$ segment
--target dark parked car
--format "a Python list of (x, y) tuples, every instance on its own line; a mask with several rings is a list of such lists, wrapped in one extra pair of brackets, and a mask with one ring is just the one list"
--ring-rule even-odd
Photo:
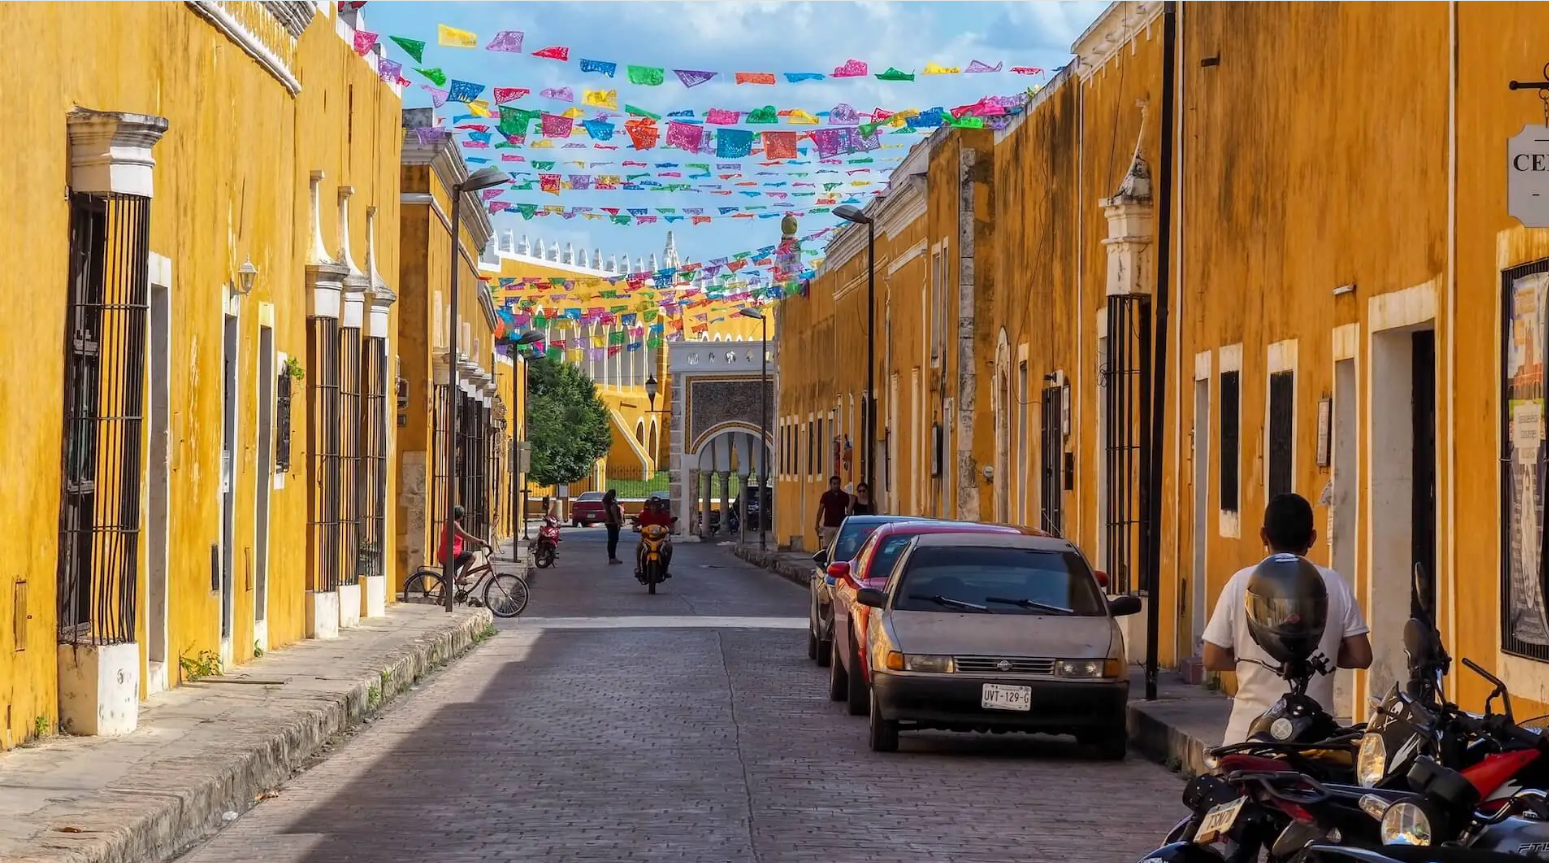
[(809, 582), (809, 632), (808, 655), (821, 666), (827, 667), (830, 659), (833, 630), (832, 596), (826, 579), (828, 567), (833, 563), (852, 561), (865, 539), (881, 525), (897, 522), (929, 520), (916, 517), (893, 515), (848, 516), (841, 525), (833, 545), (814, 554), (813, 559), (815, 567)]

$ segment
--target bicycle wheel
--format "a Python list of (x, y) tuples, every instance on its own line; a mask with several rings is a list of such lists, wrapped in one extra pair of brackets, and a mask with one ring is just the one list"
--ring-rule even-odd
[(531, 594), (525, 581), (513, 574), (503, 573), (492, 576), (487, 582), (482, 595), (484, 604), (496, 617), (509, 618), (519, 615), (527, 605)]
[(420, 604), (439, 605), (443, 603), (444, 595), (442, 590), (443, 582), (441, 575), (428, 569), (416, 572), (406, 581), (401, 600), (407, 604)]

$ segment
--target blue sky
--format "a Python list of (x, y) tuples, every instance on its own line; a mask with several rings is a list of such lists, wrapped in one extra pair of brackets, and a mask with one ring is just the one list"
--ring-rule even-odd
[[(405, 107), (427, 107), (431, 102), (411, 58), (386, 38), (394, 34), (427, 41), (423, 66), (442, 68), (449, 77), (496, 86), (530, 88), (534, 94), (513, 104), (557, 113), (570, 106), (538, 97), (542, 88), (572, 86), (579, 101), (583, 89), (618, 89), (620, 100), (660, 112), (717, 107), (747, 111), (763, 105), (820, 112), (844, 102), (860, 110), (958, 106), (988, 95), (1015, 95), (1037, 80), (1014, 74), (918, 76), (915, 82), (883, 82), (871, 77), (761, 86), (737, 85), (728, 79), (733, 71), (830, 72), (851, 57), (866, 61), (874, 74), (890, 66), (917, 73), (929, 62), (965, 68), (971, 60), (1054, 69), (1068, 62), (1070, 44), (1107, 4), (1100, 2), (761, 2), (757, 0), (703, 0), (699, 2), (422, 2), (375, 0), (362, 9), (364, 29), (380, 33), (389, 58), (405, 63)], [(525, 221), (513, 213), (495, 215), (496, 229), (613, 255), (643, 257), (661, 250), (670, 227), (684, 261), (700, 260), (775, 243), (780, 235), (777, 219), (718, 219), (709, 225), (665, 224), (619, 226), (600, 220), (547, 216)], [(706, 207), (773, 204), (769, 199), (682, 192), (633, 191), (540, 193), (536, 190), (503, 195), (514, 202), (584, 206), (643, 207)], [(632, 86), (625, 77), (625, 65), (721, 71), (724, 75), (690, 90), (668, 72), (664, 86)], [(684, 162), (683, 154), (659, 150), (635, 153), (625, 145), (615, 151), (555, 149), (529, 158)], [(480, 49), (462, 50), (436, 45), (438, 23), (478, 33)], [(482, 47), (502, 29), (525, 32), (524, 54), (485, 51)], [(617, 78), (581, 73), (578, 58), (618, 62)], [(530, 53), (553, 44), (570, 47), (569, 63), (532, 57)], [(829, 214), (802, 218), (803, 235), (835, 222)], [(748, 180), (781, 181), (783, 176), (757, 177), (757, 158), (743, 159)], [(922, 134), (884, 136), (885, 143), (920, 141)], [(586, 173), (638, 171), (629, 167), (596, 167)], [(904, 154), (902, 149), (876, 151), (879, 161)], [(460, 113), (450, 103), (438, 112), (449, 119)], [(809, 199), (790, 199), (802, 210), (811, 204)], [(501, 151), (469, 151), (466, 155), (491, 156)], [(584, 170), (561, 165), (561, 172)]]

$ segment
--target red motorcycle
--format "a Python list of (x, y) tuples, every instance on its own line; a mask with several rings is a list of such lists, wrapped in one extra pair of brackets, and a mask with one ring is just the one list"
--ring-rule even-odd
[(553, 565), (557, 556), (557, 547), (560, 541), (560, 529), (558, 519), (552, 515), (546, 515), (539, 529), (538, 536), (529, 544), (529, 553), (534, 563), (537, 568), (547, 568)]

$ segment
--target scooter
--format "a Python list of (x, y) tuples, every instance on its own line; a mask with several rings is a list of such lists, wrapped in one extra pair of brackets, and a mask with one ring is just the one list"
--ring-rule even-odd
[(529, 552), (536, 567), (541, 569), (553, 566), (557, 557), (557, 547), (560, 541), (560, 530), (559, 523), (556, 517), (552, 515), (547, 515), (539, 529), (538, 536), (529, 544)]
[[(669, 578), (668, 560), (671, 550), (670, 527), (658, 524), (651, 524), (642, 528), (640, 548), (638, 554), (639, 570), (636, 577), (648, 587), (648, 593), (655, 595), (657, 585)], [(671, 522), (676, 523), (679, 519), (674, 516)]]

